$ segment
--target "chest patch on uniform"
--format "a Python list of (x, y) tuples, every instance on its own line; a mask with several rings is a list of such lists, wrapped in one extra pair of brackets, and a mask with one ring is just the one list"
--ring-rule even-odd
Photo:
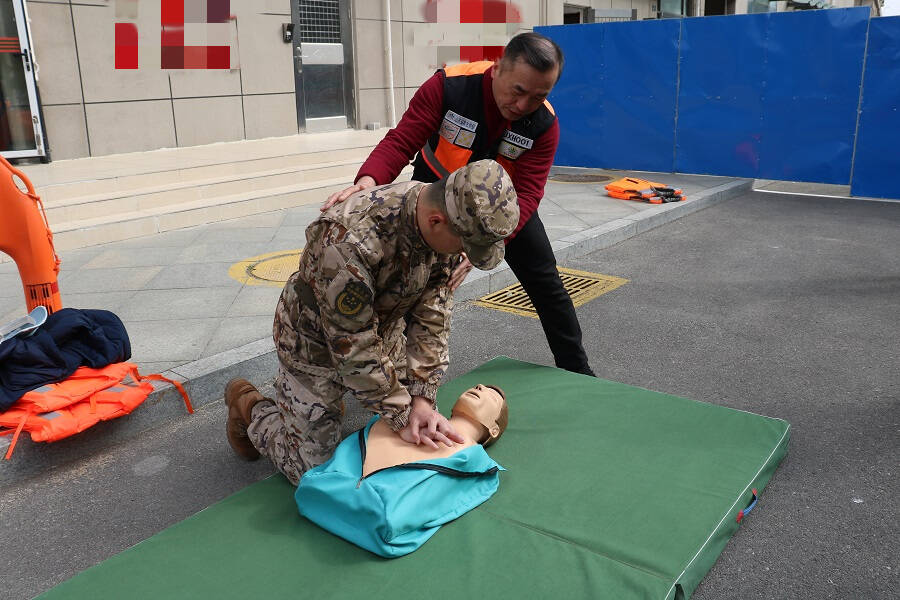
[(464, 117), (449, 109), (444, 116), (444, 120), (466, 130), (474, 132), (479, 124), (475, 121)]
[(501, 141), (501, 142), (498, 148), (498, 154), (503, 156), (512, 160), (516, 160), (525, 150), (524, 148), (517, 146), (506, 141)]
[(502, 138), (503, 140), (512, 144), (523, 148), (524, 149), (531, 149), (533, 145), (533, 140), (524, 136), (515, 133), (509, 130), (506, 130)]
[(338, 312), (345, 316), (353, 316), (359, 313), (365, 305), (369, 303), (371, 299), (371, 293), (366, 285), (358, 281), (350, 281), (338, 295), (335, 302), (335, 307)]
[(475, 138), (475, 132), (464, 130), (460, 130), (455, 139), (454, 142), (456, 145), (467, 148), (471, 148), (474, 142)]
[(453, 143), (457, 135), (461, 129), (460, 127), (452, 123), (445, 118), (442, 122), (439, 132), (441, 137), (442, 137), (449, 142)]
[(502, 140), (498, 147), (498, 154), (512, 160), (518, 159), (521, 154), (527, 150), (532, 148), (533, 144), (533, 140), (524, 136), (515, 133), (507, 129), (502, 137)]

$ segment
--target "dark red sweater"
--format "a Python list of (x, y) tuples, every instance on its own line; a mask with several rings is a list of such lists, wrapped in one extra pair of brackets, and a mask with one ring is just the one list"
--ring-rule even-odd
[[(357, 173), (356, 181), (367, 175), (373, 178), (379, 185), (392, 182), (425, 144), (429, 137), (439, 129), (443, 115), (443, 72), (437, 72), (420, 87), (411, 100), (397, 127), (390, 130), (372, 152)], [(518, 158), (512, 181), (517, 192), (520, 209), (519, 224), (509, 239), (515, 236), (536, 210), (543, 195), (546, 182), (559, 140), (558, 120), (553, 125), (542, 135), (534, 141), (533, 147)], [(491, 86), (491, 68), (484, 73), (483, 84), (484, 111), (489, 143), (493, 144), (509, 126), (509, 122), (502, 117), (493, 98)]]

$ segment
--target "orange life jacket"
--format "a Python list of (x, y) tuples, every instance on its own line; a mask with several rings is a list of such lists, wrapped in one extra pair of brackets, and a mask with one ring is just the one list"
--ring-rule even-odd
[(81, 366), (68, 378), (61, 382), (46, 385), (25, 394), (8, 410), (0, 414), (1, 435), (14, 434), (5, 458), (9, 459), (22, 431), (27, 431), (34, 442), (52, 442), (74, 435), (102, 421), (111, 420), (130, 413), (147, 398), (153, 390), (150, 380), (166, 381), (173, 384), (182, 396), (189, 414), (194, 412), (188, 396), (182, 385), (159, 374), (140, 375), (135, 364), (122, 362), (111, 364), (99, 370)]
[(491, 60), (455, 65), (444, 69), (443, 106), (444, 116), (439, 130), (432, 134), (413, 162), (414, 170), (412, 178), (417, 181), (432, 182), (442, 179), (459, 168), (469, 163), (488, 158), (494, 159), (501, 164), (510, 176), (514, 176), (516, 160), (525, 152), (531, 149), (535, 140), (548, 130), (557, 119), (552, 107), (547, 100), (535, 111), (510, 124), (508, 129), (495, 141), (488, 140), (484, 114), (483, 79), (485, 72), (494, 64)]

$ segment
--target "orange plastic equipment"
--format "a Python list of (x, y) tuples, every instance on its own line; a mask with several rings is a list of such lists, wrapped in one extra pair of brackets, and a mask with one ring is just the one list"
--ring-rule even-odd
[(7, 411), (0, 414), (0, 436), (12, 433), (13, 437), (5, 457), (9, 459), (22, 431), (27, 431), (34, 442), (52, 442), (78, 433), (102, 421), (110, 420), (130, 413), (146, 399), (154, 389), (148, 380), (162, 380), (173, 384), (182, 396), (189, 414), (194, 412), (186, 391), (180, 383), (157, 374), (141, 375), (134, 364), (124, 362), (111, 364), (101, 369), (80, 367), (66, 380), (40, 387), (25, 394)]
[[(10, 256), (17, 265), (24, 289), (28, 313), (39, 305), (45, 306), (50, 314), (62, 307), (58, 284), (58, 277), (60, 261), (53, 246), (52, 234), (48, 225), (42, 204), (29, 179), (0, 155), (0, 243), (0, 250)], [(21, 192), (12, 176), (17, 176), (25, 184), (28, 193)]]
[(640, 195), (652, 193), (652, 187), (665, 187), (665, 184), (661, 183), (652, 182), (648, 180), (630, 177), (626, 177), (614, 181), (606, 185), (605, 189), (610, 192), (615, 192), (622, 193), (631, 192)]

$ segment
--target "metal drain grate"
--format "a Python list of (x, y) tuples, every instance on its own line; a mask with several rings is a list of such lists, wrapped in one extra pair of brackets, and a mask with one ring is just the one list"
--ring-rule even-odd
[(298, 268), (302, 249), (282, 251), (261, 255), (236, 263), (229, 268), (229, 276), (243, 284), (252, 285), (274, 286), (281, 287)]
[[(627, 283), (628, 279), (557, 267), (564, 286), (571, 298), (575, 307), (583, 305), (601, 295), (611, 291)], [(489, 294), (477, 300), (475, 304), (481, 306), (532, 318), (539, 318), (529, 298), (521, 285), (518, 283)]]
[(572, 174), (561, 173), (550, 175), (548, 179), (553, 182), (566, 183), (599, 183), (612, 180), (612, 177), (603, 175), (593, 174)]

